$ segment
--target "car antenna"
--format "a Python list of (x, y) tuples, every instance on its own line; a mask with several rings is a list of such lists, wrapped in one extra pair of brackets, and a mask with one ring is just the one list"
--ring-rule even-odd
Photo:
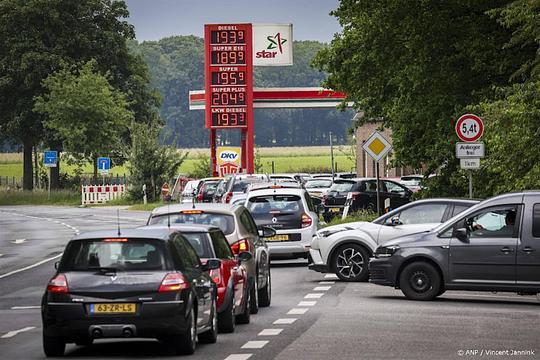
[(120, 236), (121, 236), (120, 224), (119, 213), (120, 209), (117, 209), (117, 224), (118, 228), (117, 235)]

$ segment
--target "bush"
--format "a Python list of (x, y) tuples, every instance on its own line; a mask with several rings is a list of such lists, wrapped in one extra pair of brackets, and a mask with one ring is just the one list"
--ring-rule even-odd
[(343, 220), (340, 215), (334, 218), (330, 222), (323, 225), (323, 227), (330, 226), (347, 223), (361, 221), (370, 222), (378, 217), (377, 213), (369, 210), (361, 210), (351, 213)]

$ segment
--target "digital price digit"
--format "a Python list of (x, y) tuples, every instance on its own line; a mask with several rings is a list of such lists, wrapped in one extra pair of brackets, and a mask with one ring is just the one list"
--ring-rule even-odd
[(233, 72), (212, 72), (212, 85), (245, 85), (246, 81), (245, 72), (243, 71), (235, 71)]
[(246, 120), (245, 113), (212, 113), (212, 126), (221, 127), (229, 127), (246, 126)]
[(211, 60), (212, 64), (223, 65), (242, 65), (246, 64), (245, 51), (211, 51)]
[(220, 31), (211, 31), (211, 44), (245, 44), (245, 32), (242, 30), (222, 30)]
[(225, 92), (221, 93), (212, 93), (212, 106), (227, 106), (246, 105), (246, 100), (245, 93), (228, 93)]

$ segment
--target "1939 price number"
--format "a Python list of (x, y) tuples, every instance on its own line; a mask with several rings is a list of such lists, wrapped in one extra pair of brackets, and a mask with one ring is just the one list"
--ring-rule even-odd
[(212, 127), (236, 127), (247, 126), (246, 119), (246, 113), (212, 113)]
[(246, 44), (245, 30), (220, 30), (218, 31), (211, 31), (211, 44)]
[(211, 63), (214, 65), (246, 65), (246, 52), (243, 50), (230, 51), (226, 50), (222, 50), (218, 51), (211, 51)]

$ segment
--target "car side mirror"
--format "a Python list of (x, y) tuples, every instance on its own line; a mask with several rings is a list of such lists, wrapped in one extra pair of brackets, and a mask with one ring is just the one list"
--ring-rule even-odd
[(211, 270), (218, 269), (221, 267), (221, 261), (218, 259), (210, 259), (202, 266), (202, 270), (205, 271)]
[(239, 253), (237, 257), (239, 264), (243, 262), (245, 262), (249, 261), (253, 257), (251, 253), (249, 252), (244, 251), (244, 252)]
[(61, 262), (58, 261), (54, 263), (54, 266), (57, 271), (59, 267), (59, 263)]
[(452, 236), (457, 238), (459, 240), (465, 242), (467, 242), (469, 237), (469, 231), (465, 228), (460, 228), (458, 229), (454, 229), (452, 235)]
[(276, 235), (276, 230), (272, 228), (267, 226), (263, 226), (258, 229), (259, 235), (260, 237), (267, 238), (272, 237)]

